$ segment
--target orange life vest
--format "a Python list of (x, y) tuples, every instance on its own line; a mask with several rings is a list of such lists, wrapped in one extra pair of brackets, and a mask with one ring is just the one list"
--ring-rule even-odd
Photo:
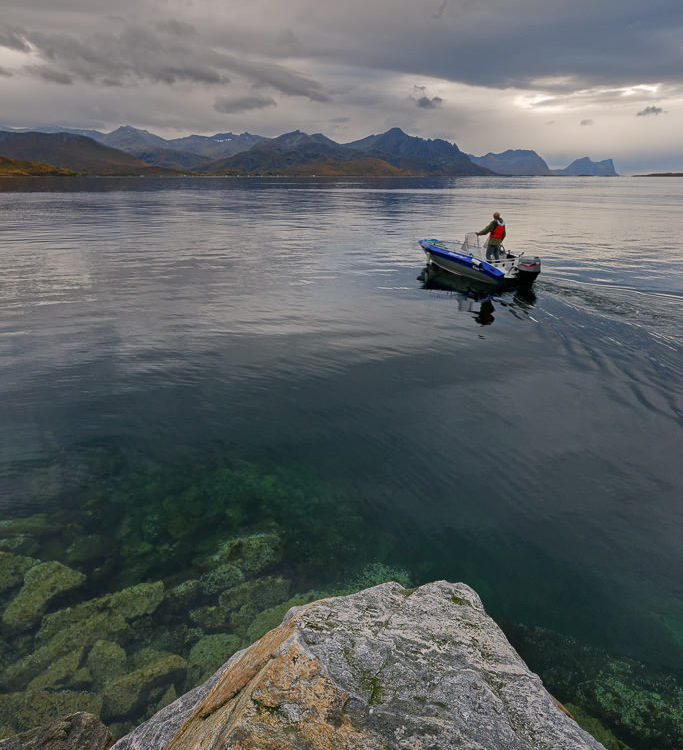
[(501, 239), (504, 237), (505, 226), (504, 222), (499, 220), (496, 227), (490, 232), (490, 238)]

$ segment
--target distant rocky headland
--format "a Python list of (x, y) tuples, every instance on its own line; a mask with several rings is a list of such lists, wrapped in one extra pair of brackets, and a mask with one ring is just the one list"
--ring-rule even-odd
[[(0, 129), (0, 174), (64, 174), (56, 170), (93, 175), (140, 175), (311, 176), (495, 176), (618, 176), (611, 158), (596, 163), (587, 157), (577, 159), (563, 169), (551, 169), (535, 151), (519, 149), (477, 156), (465, 154), (454, 144), (442, 139), (428, 139), (407, 135), (399, 127), (349, 143), (340, 144), (320, 133), (310, 135), (298, 130), (273, 138), (247, 133), (219, 133), (212, 136), (191, 135), (183, 138), (169, 139), (129, 126), (123, 126), (109, 133), (94, 130), (50, 128), (27, 130)], [(21, 160), (34, 163), (20, 172), (9, 160)]]

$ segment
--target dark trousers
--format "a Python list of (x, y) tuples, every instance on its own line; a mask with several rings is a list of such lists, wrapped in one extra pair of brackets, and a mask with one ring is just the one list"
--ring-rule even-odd
[(486, 252), (486, 260), (497, 260), (501, 259), (505, 257), (505, 252), (500, 245), (496, 245), (488, 244)]

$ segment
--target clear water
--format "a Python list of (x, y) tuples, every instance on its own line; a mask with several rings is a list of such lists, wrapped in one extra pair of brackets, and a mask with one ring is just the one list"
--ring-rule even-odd
[[(494, 616), (554, 629), (674, 673), (683, 669), (683, 473), (681, 469), (683, 258), (683, 179), (377, 179), (70, 179), (0, 180), (0, 450), (0, 519), (46, 513), (70, 531), (46, 539), (34, 556), (56, 560), (79, 533), (112, 535), (123, 514), (138, 520), (149, 554), (138, 558), (113, 544), (91, 585), (104, 589), (152, 577), (180, 580), (190, 575), (193, 557), (209, 537), (275, 522), (287, 532), (287, 565), (301, 590), (373, 560), (407, 569), (416, 583), (441, 577), (473, 584)], [(458, 238), (485, 225), (496, 208), (508, 222), (507, 247), (543, 256), (543, 270), (532, 297), (500, 293), (482, 316), (480, 300), (445, 290), (427, 290), (416, 280), (425, 260), (415, 240), (424, 237)], [(230, 491), (215, 499), (202, 483), (226, 470), (267, 478), (272, 491), (246, 501), (243, 486), (232, 516)], [(173, 547), (164, 514), (186, 517), (195, 536)], [(200, 487), (204, 505), (192, 505), (192, 488)]]

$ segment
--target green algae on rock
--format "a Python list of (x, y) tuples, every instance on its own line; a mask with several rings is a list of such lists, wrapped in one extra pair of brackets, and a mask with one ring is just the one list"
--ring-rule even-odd
[(186, 661), (177, 655), (164, 655), (127, 674), (109, 680), (103, 687), (103, 697), (102, 716), (105, 720), (133, 718), (144, 708), (149, 693), (152, 689), (162, 686), (166, 689), (172, 684), (178, 683), (182, 686), (184, 681), (187, 667)]
[[(72, 688), (75, 677), (82, 662), (85, 649), (76, 647), (73, 652), (68, 654), (52, 663), (47, 669), (29, 682), (28, 687), (29, 690)], [(81, 675), (78, 679), (82, 682), (83, 676)]]
[(48, 669), (52, 663), (72, 652), (77, 643), (79, 647), (90, 648), (98, 639), (114, 640), (127, 630), (126, 622), (121, 616), (101, 611), (82, 622), (78, 622), (62, 630), (46, 643), (8, 666), (0, 676), (0, 688), (18, 690), (25, 687), (29, 681)]
[(39, 620), (48, 604), (53, 598), (82, 584), (85, 580), (85, 575), (58, 562), (53, 561), (39, 564), (29, 568), (24, 577), (24, 583), (17, 595), (9, 603), (3, 613), (2, 619), (4, 624), (10, 627), (21, 629), (29, 628)]
[(76, 712), (65, 717), (61, 717), (48, 725), (33, 729), (0, 742), (0, 750), (108, 750), (113, 742), (112, 733), (92, 714), (84, 712)]
[(683, 746), (683, 688), (673, 675), (661, 676), (637, 661), (613, 656), (600, 649), (582, 645), (575, 640), (540, 627), (532, 628), (516, 624), (507, 629), (513, 643), (534, 670), (539, 674), (550, 691), (563, 702), (577, 705), (584, 711), (607, 726), (621, 741), (638, 749), (677, 750)]
[(112, 641), (102, 640), (97, 640), (93, 645), (87, 657), (87, 666), (94, 682), (96, 686), (101, 687), (105, 682), (126, 672), (127, 662), (127, 656), (125, 651), (119, 644)]
[(229, 657), (242, 647), (242, 640), (234, 634), (215, 634), (204, 636), (191, 648), (188, 658), (188, 663), (192, 672), (192, 684), (197, 684), (207, 679), (225, 663)]
[(202, 575), (199, 580), (202, 593), (206, 595), (213, 595), (235, 586), (243, 582), (245, 578), (241, 568), (232, 563), (225, 563)]
[(255, 575), (280, 561), (282, 554), (282, 548), (281, 541), (278, 535), (274, 533), (261, 533), (232, 539), (223, 543), (215, 554), (210, 558), (213, 563), (236, 563), (246, 575)]
[(23, 584), (25, 573), (40, 561), (27, 557), (0, 550), (0, 593)]
[(594, 737), (608, 750), (631, 750), (633, 749), (620, 740), (598, 720), (587, 713), (584, 709), (577, 705), (571, 704), (566, 704), (565, 708), (570, 712), (580, 726)]
[(84, 711), (99, 716), (102, 708), (102, 697), (88, 692), (78, 691), (58, 691), (33, 690), (16, 693), (0, 694), (0, 717), (9, 717), (8, 725), (13, 733), (23, 732), (44, 724), (48, 724), (58, 718), (80, 711)]

